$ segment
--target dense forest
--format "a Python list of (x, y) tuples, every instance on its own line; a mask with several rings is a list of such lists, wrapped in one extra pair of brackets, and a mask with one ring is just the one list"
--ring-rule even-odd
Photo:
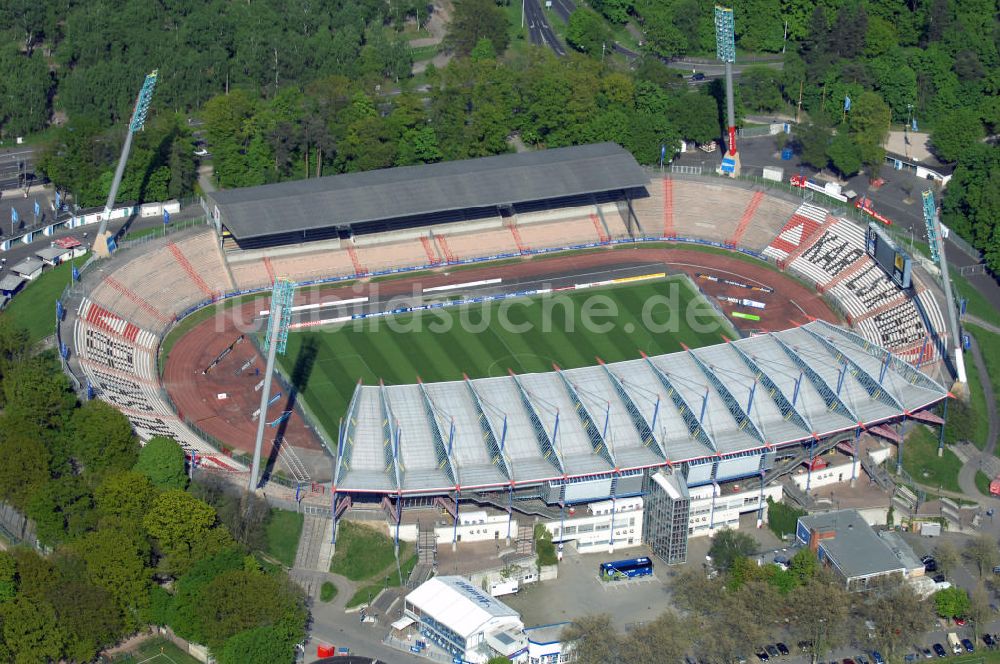
[[(564, 36), (575, 52), (561, 60), (528, 43), (508, 2), (461, 0), (445, 3), (449, 31), (440, 49), (453, 56), (446, 66), (411, 74), (414, 57), (433, 55), (410, 46), (437, 8), (419, 0), (309, 0), (102, 2), (9, 0), (0, 12), (0, 137), (43, 131), (54, 119), (66, 123), (53, 134), (41, 168), (85, 206), (101, 203), (135, 92), (145, 72), (161, 70), (149, 127), (132, 159), (122, 198), (147, 200), (191, 192), (194, 182), (190, 116), (203, 117), (218, 184), (231, 187), (332, 173), (500, 153), (511, 149), (512, 134), (538, 148), (602, 140), (618, 140), (646, 164), (658, 161), (661, 144), (676, 149), (681, 138), (701, 142), (721, 135), (720, 88), (716, 83), (689, 89), (678, 72), (661, 66), (665, 58), (715, 55), (712, 0), (591, 0), (571, 16)], [(805, 163), (847, 175), (877, 172), (884, 160), (882, 144), (889, 127), (915, 124), (931, 134), (935, 156), (956, 166), (955, 184), (943, 202), (945, 220), (987, 252), (992, 267), (1000, 269), (1000, 239), (990, 221), (1000, 210), (998, 187), (983, 184), (996, 177), (996, 149), (984, 143), (1000, 123), (1000, 24), (994, 0), (733, 0), (739, 61), (771, 53), (782, 67), (751, 66), (738, 78), (738, 112), (795, 113), (801, 99), (802, 120), (793, 143)], [(630, 38), (625, 24), (641, 37), (638, 62), (603, 53), (609, 41)], [(853, 101), (850, 113), (842, 112), (847, 97)]]
[(293, 662), (294, 645), (304, 638), (307, 612), (302, 592), (281, 569), (251, 553), (263, 547), (263, 530), (271, 512), (261, 499), (229, 496), (216, 485), (188, 481), (183, 450), (172, 439), (154, 438), (141, 448), (125, 415), (101, 400), (78, 403), (53, 351), (32, 355), (26, 334), (7, 316), (0, 318), (0, 466), (0, 499), (33, 519), (45, 555), (24, 545), (0, 552), (0, 661), (21, 664), (51, 661), (89, 662), (104, 648), (150, 624), (170, 626), (181, 637), (210, 646), (220, 664)]

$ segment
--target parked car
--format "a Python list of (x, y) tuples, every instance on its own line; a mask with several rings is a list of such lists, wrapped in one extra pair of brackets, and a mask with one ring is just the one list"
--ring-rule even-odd
[(690, 80), (695, 81), (701, 81), (705, 80), (705, 74), (701, 72), (698, 72), (691, 75)]
[(194, 153), (195, 156), (204, 157), (210, 156), (210, 154), (208, 150), (203, 147), (195, 150)]
[(939, 573), (935, 575), (932, 578), (935, 583), (941, 583), (945, 582), (946, 578), (944, 574), (943, 573)]
[(769, 660), (769, 656), (765, 649), (763, 649), (755, 654), (760, 662), (766, 662)]
[(958, 626), (964, 626), (967, 622), (965, 618), (959, 617), (954, 617), (953, 619), (955, 624)]
[(791, 653), (785, 643), (780, 642), (776, 644), (777, 649), (782, 656), (786, 656)]
[(907, 664), (913, 664), (920, 659), (920, 653), (909, 653), (904, 656), (904, 662)]
[(779, 657), (781, 653), (779, 652), (778, 648), (774, 645), (767, 645), (765, 648), (769, 656), (775, 658)]
[(867, 658), (864, 654), (859, 654), (861, 655), (858, 655), (854, 658), (857, 663), (858, 664), (869, 664), (869, 662)]
[(937, 571), (938, 567), (936, 560), (932, 558), (930, 558), (924, 562), (925, 571), (929, 573)]
[(947, 653), (944, 647), (939, 643), (935, 643), (932, 647), (935, 654), (940, 658), (946, 657)]
[(996, 645), (991, 635), (989, 634), (984, 634), (982, 638), (983, 642), (987, 647), (992, 649)]
[(846, 658), (842, 660), (842, 664), (856, 664), (854, 660), (850, 658)]
[(963, 638), (961, 641), (962, 646), (964, 647), (967, 653), (973, 653), (975, 649), (973, 644), (971, 640), (967, 638)]
[(922, 648), (921, 652), (924, 658), (929, 659), (933, 658), (933, 654), (930, 648)]
[(879, 651), (873, 651), (871, 653), (874, 664), (885, 664), (885, 661)]

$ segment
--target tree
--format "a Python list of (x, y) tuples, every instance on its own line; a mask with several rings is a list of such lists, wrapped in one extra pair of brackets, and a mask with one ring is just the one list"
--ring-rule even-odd
[[(254, 664), (291, 663), (295, 657), (294, 651), (295, 641), (290, 642), (287, 633), (281, 628), (269, 626), (252, 628), (234, 635), (226, 641), (218, 660), (220, 664)], [(505, 656), (503, 662), (510, 662)]]
[(105, 528), (92, 531), (72, 544), (72, 550), (83, 560), (86, 567), (87, 581), (107, 592), (114, 600), (116, 607), (120, 610), (124, 626), (133, 630), (141, 625), (149, 604), (150, 570), (144, 565), (149, 553), (144, 538), (140, 542), (135, 535), (116, 528)]
[(938, 615), (944, 618), (949, 618), (956, 617), (960, 618), (965, 617), (969, 609), (969, 597), (965, 590), (955, 587), (951, 587), (939, 591), (934, 594), (934, 601), (935, 609)]
[(16, 565), (13, 557), (5, 551), (0, 551), (0, 605), (12, 599), (16, 592), (16, 585), (15, 581)]
[(993, 568), (1000, 560), (1000, 550), (998, 547), (997, 540), (987, 533), (981, 533), (967, 542), (964, 553), (966, 557), (977, 565), (980, 577)]
[(988, 592), (981, 581), (969, 594), (969, 603), (966, 615), (972, 623), (974, 634), (974, 641), (978, 641), (978, 636), (986, 631), (988, 623), (992, 621), (994, 616), (994, 612), (991, 606), (990, 597)]
[(567, 42), (576, 49), (593, 57), (599, 57), (604, 54), (604, 50), (610, 38), (610, 30), (605, 21), (594, 11), (586, 7), (580, 7), (571, 14), (566, 33)]
[(205, 586), (199, 594), (200, 600), (196, 608), (202, 627), (205, 644), (214, 649), (220, 649), (226, 641), (235, 635), (246, 630), (262, 627), (273, 627), (284, 633), (288, 648), (303, 638), (307, 613), (301, 592), (286, 578), (280, 578), (255, 571), (235, 570), (220, 574)]
[(709, 550), (709, 554), (715, 567), (721, 570), (728, 570), (738, 558), (744, 558), (752, 556), (758, 549), (756, 541), (749, 535), (729, 528), (725, 528), (717, 533), (712, 538), (712, 542)]
[(245, 569), (245, 554), (234, 546), (225, 549), (194, 564), (190, 570), (179, 578), (175, 585), (173, 599), (165, 620), (177, 634), (187, 639), (200, 642), (204, 640), (203, 629), (197, 609), (202, 589), (215, 578), (225, 572)]
[(147, 512), (156, 493), (155, 487), (147, 476), (137, 471), (129, 470), (107, 475), (94, 492), (95, 506), (99, 515), (103, 517), (115, 517), (125, 523), (134, 524), (136, 528), (141, 527), (142, 518)]
[(811, 549), (806, 547), (801, 549), (793, 556), (789, 562), (789, 571), (794, 577), (799, 585), (806, 584), (819, 573), (820, 567), (816, 553)]
[(481, 38), (476, 44), (470, 54), (471, 59), (475, 61), (490, 60), (495, 60), (497, 55), (492, 43), (488, 38)]
[(454, 4), (454, 8), (445, 41), (446, 45), (460, 56), (466, 56), (470, 54), (480, 39), (488, 39), (498, 54), (505, 51), (509, 42), (506, 13), (491, 0), (457, 0)]
[(895, 659), (901, 654), (900, 650), (907, 644), (912, 643), (931, 627), (933, 618), (929, 603), (921, 599), (905, 582), (883, 588), (865, 607), (865, 615), (875, 626), (875, 642), (886, 659)]
[(621, 646), (620, 638), (616, 629), (611, 621), (611, 616), (607, 614), (587, 615), (575, 620), (563, 629), (561, 639), (564, 643), (572, 643), (576, 654), (576, 661), (582, 664), (603, 664), (610, 662), (619, 661), (619, 654)]
[(96, 523), (96, 514), (93, 509), (93, 498), (83, 478), (78, 476), (66, 476), (48, 482), (33, 495), (27, 506), (27, 514), (36, 523), (39, 540), (45, 545), (50, 546), (75, 538), (93, 527)]
[(663, 612), (656, 620), (645, 624), (632, 631), (620, 643), (620, 661), (629, 662), (682, 661), (685, 653), (689, 651), (692, 643), (692, 634), (688, 624), (673, 612), (668, 610)]
[(846, 133), (840, 133), (831, 140), (827, 148), (826, 154), (833, 167), (844, 177), (850, 177), (859, 171), (862, 163), (861, 159), (862, 155), (861, 150)]
[(942, 538), (934, 548), (934, 555), (939, 571), (948, 576), (959, 562), (959, 552), (951, 540)]
[(88, 662), (93, 660), (97, 654), (106, 644), (111, 643), (121, 634), (122, 628), (121, 612), (110, 593), (80, 579), (68, 579), (61, 582), (50, 594), (49, 601), (55, 610), (57, 623), (66, 636), (64, 654), (66, 659), (79, 662)]
[(844, 587), (826, 575), (812, 578), (790, 594), (788, 601), (789, 611), (796, 617), (789, 624), (796, 638), (811, 642), (810, 656), (813, 664), (822, 659), (831, 651), (836, 649), (848, 642), (851, 613), (851, 597)]
[(797, 137), (800, 147), (800, 155), (803, 162), (819, 169), (825, 168), (828, 160), (827, 152), (831, 139), (830, 131), (818, 124), (809, 124), (797, 132)]
[(212, 507), (181, 490), (173, 489), (164, 492), (155, 498), (149, 511), (143, 519), (143, 524), (149, 534), (155, 541), (160, 560), (160, 567), (169, 574), (178, 574), (187, 571), (195, 562), (228, 546), (232, 540), (225, 530), (216, 526), (217, 516)]
[[(10, 368), (24, 358), (30, 349), (28, 332), (9, 316), (1, 316), (0, 321), (0, 382), (6, 374)], [(4, 404), (2, 390), (0, 390), (0, 406)]]
[(155, 486), (164, 489), (182, 489), (187, 486), (188, 480), (185, 470), (185, 460), (184, 453), (179, 444), (172, 438), (157, 436), (152, 438), (140, 449), (134, 469), (148, 477)]
[(139, 447), (130, 422), (122, 412), (106, 402), (94, 399), (83, 404), (73, 412), (69, 435), (71, 439), (70, 450), (73, 457), (86, 472), (96, 474), (103, 473), (110, 470), (123, 470), (132, 467), (136, 462)]
[(852, 107), (848, 114), (848, 123), (854, 140), (860, 148), (862, 162), (873, 170), (883, 163), (885, 152), (883, 146), (888, 133), (891, 113), (889, 108), (878, 94), (873, 92), (862, 92), (852, 103)]
[(47, 601), (20, 596), (11, 602), (0, 605), (0, 622), (2, 626), (3, 641), (12, 654), (11, 664), (36, 664), (40, 662), (55, 661), (59, 659), (62, 650), (64, 635), (53, 608)]
[(751, 66), (744, 70), (739, 81), (741, 99), (745, 107), (752, 110), (772, 112), (780, 108), (783, 104), (779, 81), (780, 73), (770, 67), (758, 66)]
[(950, 112), (939, 120), (935, 125), (931, 135), (931, 144), (936, 155), (945, 162), (955, 162), (964, 154), (983, 139), (985, 134), (983, 124), (977, 111), (971, 108), (960, 108)]
[(984, 253), (987, 266), (994, 271), (1000, 271), (1000, 226), (994, 222), (1000, 217), (1000, 147), (978, 144), (961, 157), (946, 191), (942, 205), (942, 220)]
[(0, 499), (8, 502), (20, 510), (25, 510), (32, 496), (49, 481), (49, 453), (42, 440), (41, 434), (33, 425), (16, 422), (17, 420), (5, 414), (0, 416), (0, 456), (5, 460), (0, 465)]
[(20, 425), (34, 426), (44, 430), (57, 429), (62, 427), (68, 414), (75, 404), (76, 399), (54, 353), (47, 352), (40, 355), (28, 357), (10, 367), (2, 383), (5, 406), (4, 415)]

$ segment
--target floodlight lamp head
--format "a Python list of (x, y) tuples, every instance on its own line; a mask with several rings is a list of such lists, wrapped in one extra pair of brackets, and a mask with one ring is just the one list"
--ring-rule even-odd
[(715, 20), (717, 52), (717, 59), (721, 61), (731, 63), (735, 61), (734, 25), (733, 9), (716, 5), (715, 8)]
[(143, 128), (157, 79), (159, 70), (155, 70), (145, 77), (145, 79), (139, 93), (129, 127), (130, 132), (134, 133)]

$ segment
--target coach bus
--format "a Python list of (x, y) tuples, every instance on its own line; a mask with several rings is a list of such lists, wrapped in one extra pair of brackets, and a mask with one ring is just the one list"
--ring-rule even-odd
[(602, 579), (607, 580), (613, 580), (638, 577), (652, 575), (653, 571), (653, 564), (650, 558), (644, 557), (639, 558), (610, 562), (601, 563), (599, 570)]

